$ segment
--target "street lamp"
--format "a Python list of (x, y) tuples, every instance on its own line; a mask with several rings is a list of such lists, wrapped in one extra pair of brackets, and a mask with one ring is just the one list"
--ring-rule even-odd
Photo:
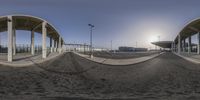
[(90, 58), (93, 58), (93, 53), (92, 40), (92, 31), (95, 26), (91, 24), (88, 24), (88, 25), (90, 28)]

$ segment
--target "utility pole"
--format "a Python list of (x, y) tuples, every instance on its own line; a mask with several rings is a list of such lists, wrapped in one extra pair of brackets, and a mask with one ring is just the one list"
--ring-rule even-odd
[(91, 24), (88, 24), (89, 27), (90, 25), (90, 58), (93, 58), (93, 52), (92, 39), (92, 33), (93, 29), (95, 26)]
[(158, 40), (160, 43), (160, 36), (158, 36)]
[(136, 49), (137, 47), (137, 40), (136, 42)]
[(111, 53), (112, 51), (112, 39), (111, 41)]
[[(160, 42), (160, 34), (158, 37), (158, 41)], [(160, 50), (161, 50), (160, 46), (159, 49)]]

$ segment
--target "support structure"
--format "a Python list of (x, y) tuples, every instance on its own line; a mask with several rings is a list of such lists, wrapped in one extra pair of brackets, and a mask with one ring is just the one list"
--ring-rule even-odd
[(197, 39), (198, 43), (197, 48), (197, 54), (200, 54), (200, 32), (198, 32)]
[(62, 52), (61, 41), (61, 36), (59, 36), (59, 40), (58, 44), (59, 52), (60, 54)]
[(12, 62), (13, 58), (13, 28), (12, 24), (13, 26), (12, 20), (12, 16), (8, 16), (7, 26), (8, 38), (8, 61), (11, 62)]
[(58, 41), (54, 40), (54, 52), (57, 52), (57, 42)]
[(34, 55), (35, 54), (35, 50), (34, 39), (34, 31), (32, 29), (31, 34), (31, 54)]
[(46, 23), (45, 20), (42, 24), (42, 58), (46, 58), (47, 56), (47, 50), (46, 47), (47, 49), (46, 44), (46, 39), (47, 31), (46, 27)]
[(178, 54), (180, 54), (181, 50), (181, 37), (179, 33), (178, 40)]
[(185, 39), (183, 39), (183, 45), (182, 43), (183, 47), (182, 45), (183, 49), (183, 52), (187, 51), (185, 50), (186, 44)]
[(13, 27), (13, 55), (16, 55), (16, 31)]
[(188, 41), (188, 52), (190, 55), (191, 51), (191, 36), (189, 36)]
[(50, 50), (51, 54), (53, 51), (52, 38), (51, 36), (50, 38)]

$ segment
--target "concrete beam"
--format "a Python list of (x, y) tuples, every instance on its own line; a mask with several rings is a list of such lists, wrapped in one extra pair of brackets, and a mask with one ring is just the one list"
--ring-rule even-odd
[(13, 58), (13, 27), (12, 16), (8, 16), (7, 28), (8, 36), (8, 58), (7, 58), (9, 62), (12, 62)]
[(44, 21), (42, 24), (42, 58), (46, 58), (47, 57), (47, 53), (46, 40), (47, 33), (46, 24), (48, 24)]
[(191, 27), (187, 27), (193, 31), (198, 32), (200, 32), (200, 30), (194, 27), (190, 26)]
[(32, 29), (32, 31), (34, 31), (43, 24), (41, 23), (39, 24)]
[(35, 51), (34, 38), (34, 31), (32, 29), (31, 34), (31, 54), (34, 55), (35, 55)]

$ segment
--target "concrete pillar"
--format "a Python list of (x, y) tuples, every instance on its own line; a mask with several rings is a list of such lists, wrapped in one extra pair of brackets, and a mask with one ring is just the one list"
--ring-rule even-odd
[(13, 55), (16, 55), (16, 31), (17, 30), (13, 29)]
[(61, 42), (61, 36), (59, 36), (58, 46), (59, 50), (59, 53), (63, 52), (62, 51)]
[(31, 54), (34, 55), (35, 54), (35, 50), (34, 39), (34, 31), (32, 29), (31, 34)]
[(52, 41), (52, 37), (50, 37), (50, 44), (51, 54), (53, 52), (53, 48)]
[(177, 52), (177, 49), (175, 41), (174, 44), (174, 52)]
[(46, 58), (47, 54), (47, 50), (46, 47), (47, 49), (46, 44), (46, 39), (47, 31), (46, 27), (46, 23), (45, 20), (42, 24), (42, 58)]
[(180, 54), (181, 50), (181, 37), (179, 33), (178, 38), (178, 54)]
[(8, 16), (7, 28), (8, 36), (8, 61), (11, 62), (12, 62), (13, 58), (13, 29), (12, 16)]
[(55, 39), (54, 42), (54, 52), (57, 52), (57, 43)]
[(185, 39), (183, 39), (183, 52), (185, 52), (185, 50), (186, 44)]
[(84, 42), (83, 52), (85, 53), (86, 50), (85, 49), (86, 44)]
[(197, 48), (198, 52), (197, 50), (197, 54), (200, 54), (200, 32), (198, 32), (197, 39), (198, 43)]
[(174, 42), (172, 42), (171, 47), (171, 51), (174, 52)]
[(191, 36), (189, 36), (188, 43), (188, 53), (191, 53)]

